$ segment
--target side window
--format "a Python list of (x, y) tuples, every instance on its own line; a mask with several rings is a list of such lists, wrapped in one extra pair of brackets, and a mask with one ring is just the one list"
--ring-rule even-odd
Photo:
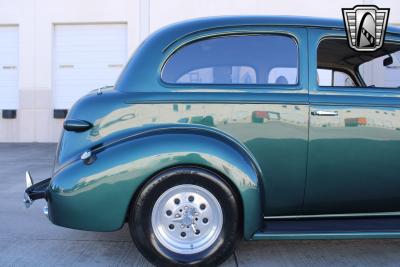
[(279, 67), (275, 67), (270, 70), (270, 71), (268, 75), (268, 84), (296, 84), (297, 82), (297, 72), (298, 72), (297, 68)]
[[(180, 77), (177, 81), (177, 83), (201, 83), (210, 84), (216, 81), (222, 83), (249, 84), (256, 84), (256, 74), (255, 70), (251, 67), (245, 66), (219, 66), (217, 67), (211, 67), (192, 70), (190, 72), (186, 73)], [(229, 78), (229, 80), (223, 81), (222, 78)], [(230, 74), (225, 76), (224, 73)], [(218, 77), (220, 80), (218, 81)]]
[[(356, 51), (348, 47), (347, 40), (340, 38), (326, 38), (321, 41), (318, 48), (317, 61), (318, 66), (317, 73), (317, 81), (319, 86), (348, 87), (363, 87), (396, 88), (400, 88), (400, 43), (386, 42), (382, 48), (376, 51), (366, 53)], [(357, 81), (355, 77), (361, 78)]]
[(354, 87), (356, 86), (354, 82), (350, 76), (348, 74), (341, 71), (338, 71), (330, 69), (318, 69), (317, 72), (318, 78), (317, 76), (319, 86), (324, 86), (345, 87)]
[[(373, 59), (364, 63), (359, 66), (359, 72), (364, 81), (366, 85), (370, 87), (393, 88), (400, 88), (400, 51), (392, 53), (387, 53), (384, 55)], [(397, 46), (397, 49), (400, 49), (400, 45), (391, 44)]]
[(324, 87), (357, 87), (356, 81), (353, 79), (354, 75), (354, 66), (347, 61), (347, 56), (352, 53), (350, 48), (347, 43), (345, 39), (332, 38), (330, 39), (323, 39), (320, 43), (318, 47), (317, 56), (317, 63), (318, 67), (317, 72), (317, 85)]
[(215, 84), (219, 85), (230, 84), (261, 84), (294, 85), (298, 83), (298, 49), (297, 44), (293, 38), (283, 35), (266, 34), (264, 35), (236, 35), (213, 38), (206, 39), (189, 44), (181, 48), (170, 57), (163, 68), (161, 76), (162, 81), (173, 84)]

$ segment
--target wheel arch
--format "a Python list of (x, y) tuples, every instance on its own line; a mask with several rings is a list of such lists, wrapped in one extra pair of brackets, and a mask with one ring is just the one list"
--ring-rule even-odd
[[(241, 186), (234, 182), (231, 174), (227, 173), (226, 168), (217, 168), (211, 165), (196, 163), (197, 164), (183, 162), (167, 166), (156, 170), (147, 177), (133, 194), (131, 200), (130, 205), (132, 205), (140, 193), (143, 188), (152, 178), (157, 176), (164, 172), (181, 167), (191, 167), (203, 169), (217, 175), (233, 191), (240, 205), (239, 210), (241, 217), (241, 234), (246, 240), (250, 239), (254, 232), (258, 230), (262, 225), (263, 216), (262, 215), (262, 196), (264, 193), (264, 185), (261, 178), (261, 170), (256, 160), (249, 150), (246, 147), (233, 137), (217, 129), (208, 127), (200, 125), (166, 127), (156, 134), (159, 135), (165, 134), (177, 130), (180, 134), (183, 133), (194, 135), (206, 136), (217, 140), (225, 144), (236, 148), (236, 151), (246, 159), (248, 167), (252, 169), (248, 176), (254, 182), (258, 192), (250, 198), (250, 194), (243, 193), (244, 190), (239, 189)], [(248, 199), (257, 198), (257, 203)], [(129, 217), (129, 209), (125, 215)]]
[(133, 197), (147, 181), (157, 173), (164, 170), (178, 166), (187, 165), (197, 166), (218, 174), (233, 188), (238, 192), (242, 203), (243, 219), (243, 237), (248, 240), (262, 226), (262, 200), (263, 186), (258, 166), (250, 154), (237, 142), (223, 133), (208, 127), (198, 126), (178, 126), (174, 125), (143, 132), (138, 135), (129, 136), (93, 151), (97, 159), (91, 164), (87, 165), (81, 160), (77, 160), (65, 167), (54, 176), (50, 185), (49, 217), (55, 224), (77, 229), (101, 231), (112, 231), (121, 228), (124, 222)]

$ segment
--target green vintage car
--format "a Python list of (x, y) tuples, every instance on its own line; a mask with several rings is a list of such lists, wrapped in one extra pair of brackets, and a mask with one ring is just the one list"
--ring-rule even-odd
[(289, 239), (400, 238), (400, 29), (388, 27), (383, 48), (373, 52), (357, 52), (349, 47), (342, 20), (293, 17), (261, 17), (227, 17), (199, 19), (172, 25), (153, 34), (143, 42), (129, 62), (114, 87), (95, 90), (78, 101), (69, 112), (59, 144), (52, 177), (34, 185), (28, 172), (25, 200), (27, 207), (36, 199), (45, 198), (47, 205), (44, 210), (52, 223), (69, 228), (93, 231), (116, 231), (128, 222), (132, 237), (139, 250), (154, 264), (165, 266), (207, 265), (213, 266), (222, 262), (232, 253), (238, 240)]

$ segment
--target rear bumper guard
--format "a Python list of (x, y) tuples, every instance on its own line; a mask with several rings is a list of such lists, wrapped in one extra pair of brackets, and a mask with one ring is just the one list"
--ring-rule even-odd
[(47, 195), (47, 191), (50, 183), (50, 178), (48, 178), (35, 184), (34, 183), (32, 178), (29, 172), (27, 170), (26, 175), (26, 187), (27, 187), (24, 193), (24, 199), (23, 201), (27, 209), (28, 208), (29, 208), (35, 200), (42, 199), (46, 199)]

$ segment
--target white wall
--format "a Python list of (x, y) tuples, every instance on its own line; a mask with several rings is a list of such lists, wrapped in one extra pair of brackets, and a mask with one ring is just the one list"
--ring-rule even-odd
[[(299, 1), (277, 0), (273, 1), (263, 0), (235, 0), (199, 1), (169, 0), (167, 1), (150, 1), (150, 30), (153, 31), (167, 24), (196, 17), (226, 15), (241, 15), (245, 14), (264, 15), (290, 15), (313, 16), (338, 18), (342, 16), (341, 11), (341, 7), (351, 7), (360, 1), (347, 0), (329, 1), (303, 0)], [(171, 12), (164, 12), (168, 10)]]
[(0, 0), (0, 25), (19, 25), (19, 108), (17, 112), (17, 119), (10, 120), (0, 119), (0, 142), (16, 141), (27, 142), (37, 141), (42, 142), (52, 142), (57, 141), (62, 127), (62, 120), (53, 119), (52, 68), (53, 43), (54, 25), (58, 24), (93, 23), (113, 23), (118, 22), (127, 23), (128, 27), (127, 45), (129, 54), (133, 52), (139, 41), (139, 0), (115, 0), (111, 1), (99, 0), (86, 0), (82, 1), (76, 0)]
[(170, 23), (196, 17), (224, 15), (297, 15), (341, 18), (341, 8), (364, 3), (374, 3), (379, 6), (392, 8), (390, 16), (390, 23), (400, 23), (400, 2), (396, 0), (385, 0), (379, 1), (363, 0), (357, 1), (349, 0), (327, 1), (305, 0), (301, 1), (289, 0), (144, 0), (14, 0), (0, 0), (0, 25), (18, 25), (19, 29), (19, 107), (17, 113), (17, 119), (10, 120), (0, 119), (0, 142), (18, 141), (23, 142), (53, 142), (57, 141), (62, 125), (62, 120), (53, 119), (52, 64), (54, 25), (61, 24), (100, 23), (113, 23), (117, 22), (126, 23), (128, 28), (127, 45), (129, 55), (133, 52), (141, 40), (150, 33)]

